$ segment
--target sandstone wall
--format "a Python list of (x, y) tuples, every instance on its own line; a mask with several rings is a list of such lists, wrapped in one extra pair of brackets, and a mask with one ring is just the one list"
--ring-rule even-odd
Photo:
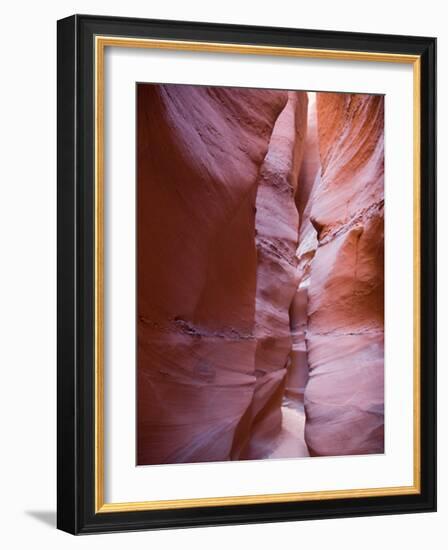
[(305, 393), (306, 422), (305, 437), (311, 454), (324, 455), (381, 453), (384, 449), (384, 310), (383, 295), (384, 279), (383, 242), (384, 190), (383, 141), (384, 103), (382, 97), (357, 94), (317, 93), (318, 138), (322, 172), (311, 193), (309, 219), (314, 227), (317, 244), (304, 268), (309, 274), (307, 347), (310, 376)]
[(285, 394), (297, 403), (305, 399), (305, 439), (311, 455), (375, 454), (384, 450), (384, 369), (383, 240), (384, 190), (383, 98), (357, 94), (312, 93), (309, 106), (307, 93), (172, 85), (139, 85), (138, 92), (138, 464), (145, 464), (252, 459), (308, 454), (303, 442), (292, 441), (302, 431), (303, 421), (295, 434), (293, 424), (304, 417), (299, 408), (282, 409)]
[[(270, 235), (270, 229), (261, 227), (255, 212), (264, 207), (264, 193), (269, 194), (269, 163), (281, 166), (282, 175), (273, 184), (280, 190), (279, 201), (285, 205), (292, 196), (292, 180), (285, 173), (297, 171), (300, 156), (292, 130), (298, 116), (306, 123), (306, 96), (302, 93), (288, 98), (288, 92), (180, 86), (139, 85), (138, 90), (138, 372), (138, 464), (147, 464), (223, 460), (257, 456), (264, 452), (263, 426), (271, 408), (269, 404), (284, 376), (272, 372), (285, 367), (283, 350), (267, 376), (257, 376), (266, 366), (265, 354), (280, 354), (277, 350), (260, 351), (260, 341), (264, 339), (261, 289), (257, 287), (257, 271), (277, 269), (256, 252), (264, 248), (259, 239), (278, 243), (284, 234)], [(293, 250), (297, 237), (288, 223), (291, 213), (287, 208), (284, 227), (289, 243), (286, 248)], [(277, 429), (278, 419), (267, 422), (271, 435)], [(274, 125), (276, 129), (273, 146), (265, 160)], [(258, 185), (266, 189), (257, 196)], [(282, 311), (280, 325), (286, 320)]]
[(313, 191), (318, 185), (321, 169), (318, 139), (315, 94), (309, 94), (310, 100), (308, 111), (308, 120), (303, 159), (301, 167), (295, 197), (296, 205), (299, 215), (298, 244), (296, 255), (297, 286), (289, 312), (292, 343), (286, 388), (287, 395), (303, 402), (304, 390), (308, 380), (309, 370), (306, 340), (306, 334), (308, 323), (308, 303), (309, 267), (317, 246), (316, 232), (310, 221), (310, 212)]

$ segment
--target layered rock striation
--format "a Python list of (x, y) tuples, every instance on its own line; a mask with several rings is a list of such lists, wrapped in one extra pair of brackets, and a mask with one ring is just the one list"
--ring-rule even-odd
[(256, 341), (255, 356), (255, 390), (251, 405), (247, 412), (248, 423), (245, 429), (247, 441), (240, 458), (254, 459), (266, 457), (272, 450), (275, 439), (281, 430), (282, 418), (281, 408), (285, 389), (285, 381), (290, 362), (292, 341), (289, 310), (298, 285), (296, 252), (298, 243), (299, 216), (295, 203), (295, 195), (304, 149), (307, 121), (307, 95), (302, 92), (289, 92), (288, 102), (275, 123), (266, 156), (261, 167), (257, 183), (255, 230), (255, 240), (257, 252), (257, 274), (254, 336)]
[(310, 374), (305, 393), (306, 424), (305, 438), (312, 455), (336, 455), (382, 453), (384, 449), (384, 266), (383, 252), (384, 232), (383, 226), (384, 212), (384, 97), (358, 94), (317, 93), (318, 138), (321, 166), (321, 173), (312, 190), (309, 207), (309, 219), (315, 230), (317, 245), (304, 269), (309, 271), (307, 346)]
[(383, 207), (383, 98), (364, 95), (294, 92), (173, 85), (138, 85), (138, 180), (137, 203), (138, 275), (137, 464), (157, 464), (255, 459), (309, 454), (302, 436), (296, 444), (294, 426), (297, 419), (297, 433), (303, 434), (303, 406), (285, 409), (285, 397), (305, 406), (305, 440), (311, 455), (362, 454), (383, 451)]
[[(284, 170), (297, 170), (300, 154), (293, 144), (295, 136), (288, 126), (299, 111), (305, 122), (306, 94), (288, 99), (288, 92), (243, 89), (215, 88), (167, 85), (138, 85), (138, 464), (145, 464), (228, 460), (260, 455), (260, 445), (252, 446), (252, 431), (268, 413), (270, 397), (280, 380), (260, 382), (256, 372), (258, 337), (254, 327), (263, 325), (258, 304), (257, 273), (260, 269), (255, 234), (261, 227), (255, 212), (264, 206), (257, 195), (261, 168), (267, 174), (270, 163), (285, 164)], [(274, 126), (276, 130), (276, 153), (266, 157)], [(293, 152), (282, 153), (281, 141)], [(294, 229), (287, 229), (294, 248)]]
[(317, 246), (316, 232), (310, 221), (310, 214), (312, 191), (318, 187), (321, 169), (318, 140), (316, 111), (315, 94), (308, 94), (310, 98), (306, 138), (302, 163), (295, 195), (296, 206), (299, 214), (298, 241), (298, 246), (296, 250), (297, 276), (297, 287), (289, 310), (292, 344), (286, 389), (287, 396), (303, 401), (305, 387), (308, 380), (309, 371), (306, 335), (308, 324), (308, 304), (309, 268)]

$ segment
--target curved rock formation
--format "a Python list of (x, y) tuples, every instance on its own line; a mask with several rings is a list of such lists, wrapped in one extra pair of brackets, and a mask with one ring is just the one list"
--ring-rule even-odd
[(296, 251), (297, 263), (297, 274), (298, 286), (289, 311), (292, 342), (292, 347), (286, 388), (287, 394), (293, 398), (303, 400), (305, 386), (308, 380), (309, 369), (306, 342), (306, 333), (308, 322), (308, 302), (309, 268), (317, 246), (316, 232), (310, 221), (309, 213), (312, 202), (312, 192), (318, 185), (321, 170), (318, 141), (315, 95), (309, 93), (310, 101), (308, 111), (308, 124), (303, 158), (295, 198), (300, 221), (299, 230), (298, 247)]
[(248, 408), (253, 408), (256, 381), (254, 360), (257, 343), (254, 337), (257, 260), (255, 241), (255, 206), (259, 170), (266, 154), (274, 125), (288, 98), (287, 92), (275, 91), (164, 85), (138, 85), (138, 458), (138, 464), (147, 464), (225, 460), (237, 458), (242, 447), (240, 424)]
[(245, 431), (247, 435), (247, 443), (242, 451), (241, 458), (253, 459), (265, 457), (271, 452), (276, 435), (281, 431), (282, 415), (281, 409), (284, 393), (284, 386), (291, 349), (291, 335), (289, 311), (298, 283), (296, 250), (298, 242), (298, 230), (299, 218), (294, 198), (304, 149), (307, 121), (307, 95), (302, 92), (289, 92), (288, 102), (275, 123), (267, 154), (260, 170), (256, 203), (257, 284), (256, 295), (255, 328), (254, 334), (256, 339), (255, 362), (256, 383), (253, 401), (247, 412)]
[(321, 167), (321, 177), (312, 191), (310, 219), (316, 231), (318, 247), (307, 267), (310, 273), (307, 338), (307, 345), (310, 376), (305, 393), (306, 422), (305, 431), (306, 441), (312, 455), (337, 455), (379, 453), (384, 452), (384, 310), (383, 297), (384, 285), (383, 260), (384, 168), (383, 164), (384, 146), (383, 140), (384, 106), (383, 97), (358, 94), (317, 93), (318, 132)]
[(305, 438), (311, 455), (346, 455), (384, 452), (384, 404), (383, 360), (384, 318), (383, 293), (383, 123), (383, 98), (359, 94), (313, 93), (291, 92), (176, 85), (138, 85), (138, 189), (137, 194), (138, 282), (138, 421), (137, 464), (158, 464), (308, 456), (303, 439), (303, 399), (306, 413)]

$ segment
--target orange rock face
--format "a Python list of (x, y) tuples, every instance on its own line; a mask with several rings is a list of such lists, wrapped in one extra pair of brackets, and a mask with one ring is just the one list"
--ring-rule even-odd
[(307, 96), (302, 92), (290, 92), (288, 102), (276, 121), (270, 141), (268, 151), (260, 170), (256, 203), (256, 215), (257, 281), (254, 337), (256, 341), (255, 358), (255, 372), (256, 382), (252, 403), (247, 413), (250, 418), (247, 431), (247, 443), (240, 457), (249, 459), (262, 458), (271, 452), (275, 439), (281, 428), (282, 416), (281, 410), (292, 343), (289, 310), (298, 285), (296, 252), (298, 241), (298, 230), (299, 218), (294, 198), (303, 155), (307, 120)]
[(295, 197), (297, 209), (299, 213), (298, 246), (296, 250), (297, 266), (297, 287), (289, 311), (292, 344), (286, 389), (287, 395), (303, 400), (304, 390), (308, 380), (309, 368), (306, 341), (306, 333), (308, 325), (308, 303), (309, 267), (317, 246), (316, 231), (311, 223), (309, 214), (312, 202), (312, 190), (318, 187), (321, 169), (317, 129), (315, 94), (309, 94), (311, 98), (308, 111), (308, 120), (304, 152)]
[(383, 265), (384, 165), (384, 145), (383, 141), (384, 105), (382, 97), (357, 94), (317, 93), (318, 138), (321, 163), (321, 176), (312, 192), (310, 219), (316, 230), (317, 248), (308, 266), (310, 274), (308, 309), (307, 345), (310, 375), (305, 394), (306, 421), (305, 438), (312, 455), (335, 455), (381, 453), (384, 449), (384, 270)]

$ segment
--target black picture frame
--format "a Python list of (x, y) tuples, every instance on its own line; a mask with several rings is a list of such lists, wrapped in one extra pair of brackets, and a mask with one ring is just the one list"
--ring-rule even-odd
[[(314, 519), (436, 511), (436, 152), (436, 38), (200, 23), (77, 15), (58, 21), (58, 88), (57, 92), (58, 138), (58, 272), (58, 390), (57, 409), (58, 460), (57, 527), (73, 534)], [(338, 499), (152, 510), (119, 511), (95, 513), (95, 464), (94, 291), (95, 171), (94, 114), (94, 38), (98, 35), (299, 48), (389, 53), (420, 56), (421, 70), (420, 108), (421, 132), (420, 216), (421, 220), (421, 313), (420, 317), (421, 361), (420, 453), (421, 463), (420, 494), (347, 498)]]

